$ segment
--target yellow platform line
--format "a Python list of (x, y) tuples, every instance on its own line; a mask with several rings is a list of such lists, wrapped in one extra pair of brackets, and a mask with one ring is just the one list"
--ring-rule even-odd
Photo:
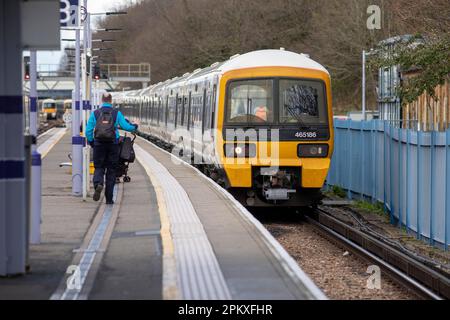
[[(65, 128), (63, 129), (62, 129), (53, 135), (38, 148), (38, 150), (41, 154), (41, 159), (44, 159), (57, 143), (63, 138), (67, 131), (67, 129)], [(47, 147), (46, 144), (49, 141), (51, 141), (51, 142)], [(42, 150), (43, 148), (41, 147), (45, 147), (44, 150)], [(50, 140), (53, 139), (53, 141)]]

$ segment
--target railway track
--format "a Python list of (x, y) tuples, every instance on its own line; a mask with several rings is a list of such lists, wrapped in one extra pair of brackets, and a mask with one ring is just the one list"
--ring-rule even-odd
[(361, 258), (377, 266), (393, 280), (425, 299), (439, 300), (446, 299), (450, 299), (450, 279), (444, 275), (438, 272), (378, 239), (344, 223), (331, 215), (323, 209), (317, 208), (312, 214), (305, 216), (306, 221), (314, 227), (324, 237), (340, 246), (342, 246)]
[[(422, 298), (436, 300), (450, 299), (450, 280), (444, 275), (427, 266), (388, 244), (384, 243), (376, 238), (348, 225), (334, 217), (321, 208), (317, 208), (311, 215), (305, 215), (306, 221), (322, 234), (321, 235), (340, 246), (344, 247), (362, 259), (378, 266), (393, 280)], [(152, 139), (148, 136), (143, 137), (163, 148), (170, 151), (171, 149), (167, 144), (163, 144), (158, 140)]]
[(47, 122), (46, 121), (47, 126), (42, 126), (44, 125), (39, 126), (38, 131), (38, 136), (43, 134), (53, 128), (62, 126), (65, 123), (61, 120), (51, 120)]

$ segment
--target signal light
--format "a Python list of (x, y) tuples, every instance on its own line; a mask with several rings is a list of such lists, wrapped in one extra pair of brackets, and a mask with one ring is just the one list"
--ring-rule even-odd
[(30, 58), (28, 57), (24, 57), (24, 79), (26, 80), (30, 80)]
[(94, 78), (95, 80), (99, 80), (100, 78), (100, 66), (97, 64), (96, 64), (93, 69)]

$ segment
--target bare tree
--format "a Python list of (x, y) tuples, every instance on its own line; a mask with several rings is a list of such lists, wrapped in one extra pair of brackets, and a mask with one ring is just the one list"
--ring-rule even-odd
[[(103, 61), (129, 63), (150, 62), (152, 66), (152, 79), (156, 82), (206, 66), (216, 61), (222, 61), (237, 53), (243, 53), (254, 50), (284, 47), (292, 51), (309, 53), (313, 58), (326, 66), (332, 75), (336, 109), (356, 109), (360, 107), (361, 55), (363, 49), (368, 50), (382, 40), (394, 35), (418, 32), (432, 34), (450, 32), (448, 0), (240, 0), (148, 0), (135, 3), (127, 8), (128, 15), (107, 17), (100, 24), (105, 27), (123, 27), (125, 32), (112, 34), (117, 41), (112, 44), (114, 49), (112, 56), (99, 58)], [(367, 30), (366, 23), (368, 18), (367, 7), (374, 4), (380, 6), (383, 12), (381, 30)], [(369, 104), (376, 105), (375, 77), (369, 73)]]

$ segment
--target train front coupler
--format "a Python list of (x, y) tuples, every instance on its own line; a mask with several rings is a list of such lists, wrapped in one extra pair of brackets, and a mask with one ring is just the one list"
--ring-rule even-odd
[(262, 194), (266, 201), (286, 201), (291, 198), (291, 194), (295, 194), (297, 192), (294, 183), (294, 178), (291, 174), (286, 171), (280, 170), (277, 168), (261, 168), (260, 174), (262, 178)]

